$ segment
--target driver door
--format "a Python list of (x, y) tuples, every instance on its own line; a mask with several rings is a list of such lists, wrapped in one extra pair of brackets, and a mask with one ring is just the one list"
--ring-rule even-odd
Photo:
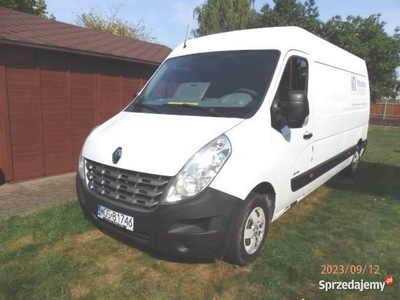
[(308, 82), (310, 69), (308, 56), (304, 53), (295, 51), (290, 51), (285, 58), (284, 68), (281, 72), (280, 82), (275, 95), (271, 108), (271, 124), (274, 129), (272, 136), (272, 142), (276, 150), (276, 174), (279, 187), (279, 195), (277, 195), (276, 210), (277, 214), (281, 214), (297, 201), (301, 200), (306, 195), (306, 186), (308, 181), (303, 178), (303, 174), (307, 174), (312, 153), (313, 131), (311, 113), (312, 108), (308, 104), (309, 110), (309, 114), (301, 125), (291, 126), (288, 121), (290, 112), (284, 109), (283, 101), (287, 101), (288, 93), (295, 91), (308, 94)]

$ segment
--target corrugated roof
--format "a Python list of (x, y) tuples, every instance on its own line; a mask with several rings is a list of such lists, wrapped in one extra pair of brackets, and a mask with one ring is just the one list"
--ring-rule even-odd
[(20, 12), (0, 7), (0, 43), (10, 43), (42, 48), (49, 48), (64, 51), (69, 51), (94, 55), (98, 55), (154, 64), (160, 64), (168, 55), (172, 49), (162, 45), (125, 38), (69, 24), (51, 20)]

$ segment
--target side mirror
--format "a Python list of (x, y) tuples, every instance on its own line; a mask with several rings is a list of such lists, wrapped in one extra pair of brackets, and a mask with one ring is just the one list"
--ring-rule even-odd
[(280, 101), (280, 106), (282, 111), (282, 115), (285, 119), (288, 126), (292, 128), (301, 128), (306, 118), (309, 114), (309, 107), (307, 95), (304, 91), (299, 91), (295, 90), (288, 93), (286, 101)]

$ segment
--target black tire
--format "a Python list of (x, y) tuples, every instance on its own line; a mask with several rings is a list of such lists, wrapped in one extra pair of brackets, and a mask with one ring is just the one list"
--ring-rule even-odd
[[(270, 221), (270, 214), (268, 204), (269, 196), (251, 192), (240, 208), (237, 218), (234, 222), (232, 234), (228, 249), (224, 259), (228, 262), (234, 264), (241, 266), (245, 266), (257, 259), (264, 246), (268, 232)], [(251, 216), (258, 216), (260, 221), (262, 218), (262, 212), (264, 213), (265, 221), (263, 225), (263, 234), (260, 239), (260, 229), (258, 225), (256, 229), (252, 228), (253, 223), (250, 214), (254, 212), (255, 215)], [(254, 237), (245, 239), (245, 232), (246, 226), (249, 231), (254, 230)], [(254, 244), (254, 248), (250, 246)]]
[(359, 145), (358, 144), (355, 152), (350, 163), (350, 165), (343, 170), (343, 174), (348, 177), (356, 177), (356, 176), (358, 172), (359, 164), (361, 157), (361, 149)]

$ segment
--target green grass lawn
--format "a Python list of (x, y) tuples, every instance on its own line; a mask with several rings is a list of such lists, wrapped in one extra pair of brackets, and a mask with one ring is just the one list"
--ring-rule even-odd
[[(371, 127), (367, 152), (360, 166), (360, 174), (357, 180), (345, 179), (338, 176), (307, 197), (271, 225), (269, 238), (260, 259), (248, 267), (240, 268), (218, 261), (192, 263), (166, 261), (118, 242), (100, 232), (83, 218), (79, 205), (75, 201), (55, 208), (24, 216), (16, 216), (0, 221), (0, 299), (307, 299), (400, 299), (400, 128)], [(393, 275), (397, 280), (393, 286), (387, 286), (383, 292), (373, 291), (319, 291), (319, 281), (382, 281), (386, 275)], [(379, 267), (379, 274), (341, 275), (323, 275), (321, 265), (352, 265), (373, 266), (373, 272)]]

